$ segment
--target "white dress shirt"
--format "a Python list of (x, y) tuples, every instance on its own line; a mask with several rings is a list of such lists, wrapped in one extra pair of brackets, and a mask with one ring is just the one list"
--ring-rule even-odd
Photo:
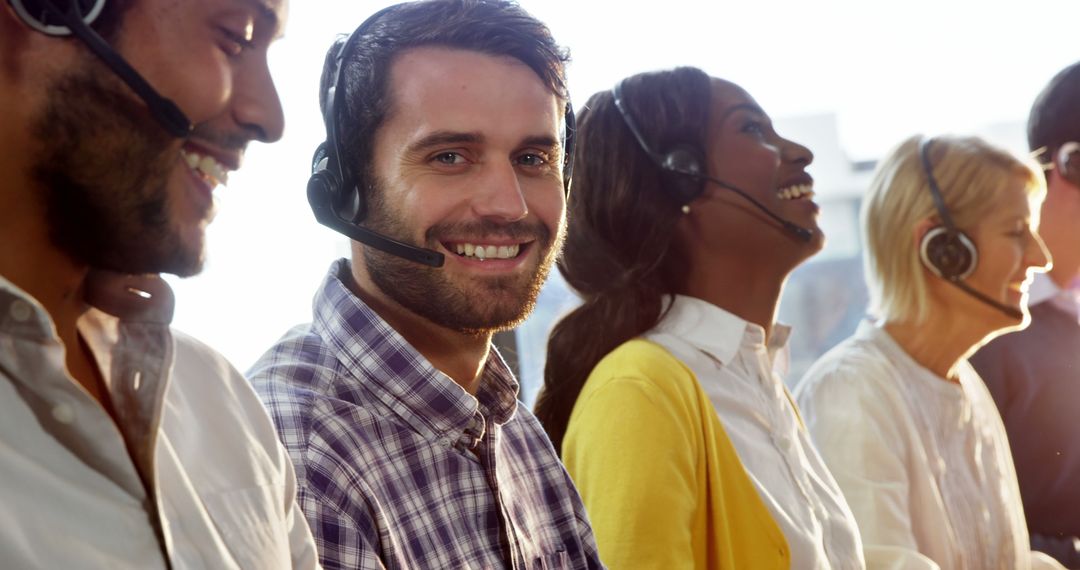
[(959, 383), (949, 383), (917, 363), (881, 328), (864, 321), (856, 333), (814, 364), (795, 390), (806, 424), (856, 516), (863, 539), (868, 568), (961, 570), (1062, 568), (1048, 556), (1030, 551), (1024, 515), (1006, 434), (994, 403), (982, 380), (965, 360), (959, 367)]
[(37, 301), (0, 276), (0, 564), (3, 568), (200, 569), (251, 569), (312, 568), (318, 565), (314, 544), (303, 517), (295, 506), (295, 476), (266, 412), (248, 383), (221, 356), (193, 339), (169, 330), (173, 306), (172, 293), (162, 279), (95, 273), (87, 280), (87, 299), (93, 306), (77, 321), (79, 331), (98, 363), (118, 419), (115, 423), (102, 406), (66, 372), (64, 351), (49, 315)]
[(787, 339), (791, 329), (780, 325), (774, 326), (772, 337), (766, 346), (764, 329), (700, 299), (684, 296), (676, 296), (670, 310), (646, 338), (663, 346), (692, 370), (711, 401), (748, 474), (787, 540), (791, 553), (792, 569), (860, 568), (864, 566), (856, 523), (835, 481), (823, 464), (799, 418), (781, 377), (787, 364)]

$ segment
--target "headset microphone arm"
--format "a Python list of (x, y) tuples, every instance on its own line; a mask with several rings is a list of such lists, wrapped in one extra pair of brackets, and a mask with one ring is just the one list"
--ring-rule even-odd
[(1017, 309), (1001, 303), (990, 298), (984, 294), (979, 292), (962, 281), (956, 280), (946, 279), (946, 281), (954, 285), (966, 293), (985, 304), (998, 310), (1011, 318), (1019, 320), (1024, 318), (1024, 313)]
[(329, 203), (322, 200), (310, 198), (311, 188), (309, 188), (309, 201), (318, 222), (347, 236), (352, 239), (389, 254), (432, 267), (442, 267), (445, 259), (444, 255), (434, 250), (421, 248), (398, 241), (373, 231), (360, 225), (351, 223), (340, 217)]
[(735, 187), (720, 180), (700, 174), (690, 174), (700, 179), (717, 185), (728, 190), (732, 191), (741, 196), (772, 219), (780, 223), (783, 228), (793, 234), (804, 242), (811, 242), (813, 235), (812, 231), (808, 229), (795, 224), (783, 218), (747, 193)]
[(51, 14), (61, 19), (71, 32), (81, 41), (141, 98), (147, 105), (152, 115), (175, 138), (187, 138), (193, 127), (189, 120), (175, 103), (159, 94), (133, 67), (102, 38), (83, 21), (76, 0), (70, 0), (69, 8), (65, 10), (54, 4), (53, 0), (43, 0), (42, 5)]

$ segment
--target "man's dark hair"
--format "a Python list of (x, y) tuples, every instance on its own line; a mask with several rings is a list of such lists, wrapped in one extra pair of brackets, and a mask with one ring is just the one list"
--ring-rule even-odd
[(1036, 159), (1045, 164), (1051, 163), (1063, 143), (1071, 141), (1080, 141), (1080, 61), (1058, 72), (1037, 97), (1030, 112), (1027, 129), (1029, 148), (1033, 151), (1039, 151)]
[[(396, 55), (408, 49), (424, 46), (440, 46), (469, 50), (496, 56), (509, 56), (522, 62), (532, 69), (554, 93), (569, 104), (565, 78), (565, 65), (569, 59), (567, 51), (556, 44), (548, 28), (515, 3), (504, 0), (421, 0), (392, 6), (362, 24), (363, 29), (343, 58), (344, 75), (342, 89), (343, 108), (335, 109), (335, 120), (343, 160), (355, 177), (358, 188), (367, 189), (371, 163), (375, 133), (387, 116), (391, 103), (387, 88), (391, 66)], [(341, 37), (328, 49), (320, 84), (320, 106), (325, 116), (329, 88), (335, 80), (337, 55), (348, 38)]]

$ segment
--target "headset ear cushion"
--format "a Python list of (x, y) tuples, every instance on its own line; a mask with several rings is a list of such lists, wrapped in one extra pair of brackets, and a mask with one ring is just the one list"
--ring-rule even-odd
[[(17, 15), (25, 24), (38, 31), (51, 36), (68, 36), (72, 33), (68, 26), (50, 12), (45, 6), (50, 0), (8, 0)], [(100, 15), (106, 3), (106, 0), (76, 0), (72, 3), (77, 5), (83, 21), (88, 25), (92, 24)]]
[(366, 214), (366, 208), (355, 184), (341, 180), (333, 157), (328, 153), (327, 143), (323, 142), (317, 148), (312, 159), (312, 173), (308, 183), (308, 198), (317, 218), (322, 210), (324, 216), (331, 212), (338, 218), (354, 223), (360, 223)]
[(955, 281), (962, 281), (972, 274), (977, 266), (978, 254), (973, 242), (962, 232), (950, 230), (943, 226), (937, 226), (927, 232), (920, 245), (920, 257), (924, 265), (936, 275), (944, 279)]
[(1059, 149), (1055, 158), (1054, 168), (1056, 168), (1061, 176), (1076, 186), (1080, 186), (1080, 153), (1080, 143), (1074, 141), (1070, 141), (1063, 144)]
[(702, 178), (704, 171), (704, 161), (699, 151), (691, 145), (681, 144), (675, 146), (662, 156), (661, 169), (672, 173), (668, 183), (677, 201), (679, 206), (688, 204), (700, 196), (704, 188), (704, 182)]

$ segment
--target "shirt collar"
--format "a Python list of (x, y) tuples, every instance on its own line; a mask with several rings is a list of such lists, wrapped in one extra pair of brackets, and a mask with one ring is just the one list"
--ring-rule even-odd
[(352, 274), (348, 259), (340, 259), (333, 263), (314, 300), (314, 329), (332, 348), (334, 354), (351, 380), (370, 384), (376, 397), (416, 429), (437, 436), (465, 434), (477, 439), (483, 436), (486, 417), (498, 425), (509, 421), (516, 411), (518, 382), (493, 346), (485, 365), (476, 397), (472, 396), (445, 374), (438, 370), (372, 309), (349, 290), (342, 279)]
[[(102, 270), (91, 270), (84, 282), (84, 301), (92, 308), (91, 315), (98, 311), (103, 314), (94, 316), (95, 321), (107, 317), (127, 323), (141, 323), (167, 325), (172, 321), (175, 304), (175, 298), (170, 286), (159, 275), (128, 275)], [(24, 335), (30, 334), (38, 338), (48, 338), (56, 336), (51, 317), (45, 309), (34, 297), (0, 275), (0, 309), (4, 310), (0, 322), (0, 327), (9, 334)]]
[(791, 330), (789, 326), (777, 323), (773, 325), (772, 336), (765, 347), (765, 333), (763, 327), (745, 320), (717, 306), (695, 297), (676, 295), (664, 304), (671, 307), (656, 327), (658, 331), (672, 334), (686, 340), (697, 348), (711, 355), (722, 364), (729, 364), (742, 347), (766, 349), (775, 370), (778, 364), (783, 367), (786, 363), (776, 361), (779, 354), (785, 361), (787, 344)]
[[(170, 286), (158, 275), (137, 276), (94, 270), (84, 279), (84, 299), (89, 308), (77, 321), (78, 331), (93, 354), (107, 387), (119, 427), (140, 470), (150, 478), (154, 472), (154, 453), (165, 393), (168, 385), (173, 355), (172, 337), (168, 325), (173, 315), (174, 297)], [(6, 279), (0, 277), (0, 333), (55, 351), (61, 355), (55, 362), (62, 367), (62, 355), (53, 319), (38, 301)], [(70, 394), (74, 388), (89, 400), (90, 395), (75, 388), (78, 383), (63, 370), (60, 374), (46, 374), (39, 363), (11, 376), (30, 390), (50, 402), (58, 393)], [(34, 352), (35, 363), (43, 355)], [(4, 363), (16, 367), (17, 362)]]

